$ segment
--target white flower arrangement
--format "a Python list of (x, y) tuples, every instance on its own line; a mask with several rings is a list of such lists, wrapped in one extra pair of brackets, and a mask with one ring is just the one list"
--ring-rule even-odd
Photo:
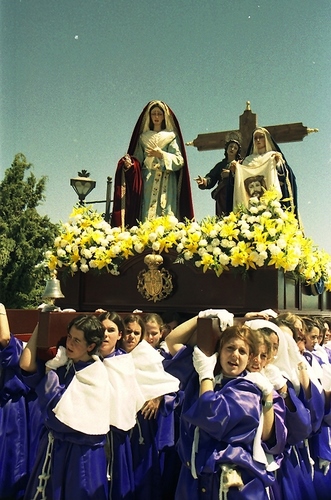
[(156, 253), (174, 251), (178, 254), (176, 262), (190, 262), (204, 272), (212, 270), (218, 276), (232, 268), (237, 268), (245, 271), (265, 266), (273, 266), (286, 272), (294, 272), (304, 283), (313, 284), (323, 280), (325, 288), (331, 292), (331, 256), (316, 246), (311, 239), (305, 237), (293, 212), (282, 208), (277, 190), (265, 191), (261, 199), (253, 198), (248, 209), (241, 206), (235, 211), (222, 218), (206, 217), (201, 222), (191, 221), (180, 222), (173, 216), (159, 217), (124, 230), (113, 228), (90, 206), (78, 206), (74, 208), (69, 220), (60, 227), (60, 234), (55, 238), (53, 248), (46, 252), (46, 260), (50, 271), (66, 268), (73, 274), (79, 271), (86, 273), (91, 269), (104, 270), (115, 275), (120, 274), (120, 265), (126, 260), (149, 249)]

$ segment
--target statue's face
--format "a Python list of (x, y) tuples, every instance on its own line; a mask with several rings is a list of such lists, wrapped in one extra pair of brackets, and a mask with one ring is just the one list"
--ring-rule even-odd
[(239, 148), (238, 144), (234, 143), (235, 142), (230, 142), (230, 143), (227, 148), (227, 156), (229, 160), (233, 160), (235, 159), (238, 152)]
[(266, 141), (264, 133), (258, 132), (254, 135), (254, 143), (256, 146), (257, 150), (263, 152), (264, 149), (265, 151), (266, 145)]
[(158, 107), (156, 107), (151, 110), (150, 115), (152, 123), (153, 123), (154, 129), (156, 129), (160, 128), (164, 119), (164, 114), (163, 110)]

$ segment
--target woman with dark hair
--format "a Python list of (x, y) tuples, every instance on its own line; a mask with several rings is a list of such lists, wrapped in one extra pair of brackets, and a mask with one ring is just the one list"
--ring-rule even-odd
[[(111, 409), (110, 429), (108, 433), (105, 448), (107, 459), (107, 475), (109, 483), (109, 499), (130, 500), (135, 499), (132, 456), (130, 438), (130, 430), (134, 427), (136, 420), (136, 414), (143, 402), (139, 395), (139, 389), (135, 377), (135, 367), (131, 356), (118, 346), (125, 332), (125, 325), (120, 315), (115, 312), (104, 311), (98, 316), (105, 330), (105, 336), (99, 351), (107, 371), (112, 390), (112, 396), (109, 402)], [(130, 384), (126, 383), (129, 377)]]
[(137, 221), (143, 221), (153, 219), (158, 216), (173, 215), (181, 220), (185, 218), (193, 219), (193, 210), (191, 190), (185, 148), (178, 121), (171, 109), (163, 101), (150, 101), (141, 113), (133, 132), (127, 154), (119, 162), (115, 176), (114, 205), (112, 217), (112, 225), (122, 227), (135, 225)]
[(120, 315), (115, 312), (105, 311), (100, 314), (98, 318), (101, 323), (105, 329), (105, 336), (103, 341), (99, 349), (100, 354), (103, 358), (126, 353), (123, 349), (119, 348), (118, 345), (124, 334), (125, 328), (123, 321)]
[[(128, 354), (123, 358), (132, 357), (135, 367), (135, 378), (143, 395), (144, 401), (136, 415), (136, 424), (130, 433), (133, 467), (135, 500), (160, 500), (163, 496), (161, 478), (160, 449), (173, 444), (172, 437), (172, 427), (169, 431), (168, 420), (164, 419), (172, 410), (172, 402), (176, 397), (179, 381), (164, 370), (162, 362), (163, 358), (157, 350), (143, 338), (145, 333), (145, 322), (139, 314), (130, 314), (124, 318), (125, 330), (121, 344)], [(145, 317), (151, 320), (157, 319), (158, 315), (150, 314)], [(133, 380), (129, 377), (131, 386)]]
[[(92, 361), (88, 356), (91, 356), (97, 352), (103, 340), (103, 329), (98, 318), (91, 315), (80, 315), (70, 321), (67, 328), (67, 339), (66, 346), (68, 359), (72, 358), (74, 362), (74, 358), (80, 354), (75, 354), (75, 344), (80, 346), (80, 350), (85, 351), (85, 346), (84, 341), (87, 345), (86, 348), (85, 361)], [(72, 336), (71, 330), (80, 330), (83, 334), (81, 343), (75, 342), (71, 344)]]
[(69, 324), (65, 348), (60, 345), (56, 357), (46, 363), (46, 374), (44, 364), (40, 364), (36, 357), (38, 329), (38, 324), (21, 356), (20, 365), (23, 372), (25, 382), (31, 387), (35, 387), (44, 419), (44, 423), (35, 464), (25, 494), (27, 500), (34, 498), (50, 498), (54, 500), (61, 500), (65, 498), (74, 498), (78, 500), (108, 500), (108, 488), (106, 472), (106, 458), (104, 450), (105, 437), (109, 429), (110, 415), (109, 403), (111, 394), (106, 368), (96, 354), (104, 339), (104, 328), (96, 316), (81, 315), (73, 319)]
[(225, 215), (229, 212), (227, 204), (227, 187), (230, 171), (229, 165), (233, 160), (240, 162), (241, 158), (240, 154), (241, 152), (241, 147), (240, 142), (235, 139), (231, 139), (226, 142), (224, 153), (225, 158), (216, 164), (210, 172), (204, 177), (199, 176), (195, 179), (198, 185), (199, 189), (205, 190), (206, 189), (212, 189), (217, 184), (216, 188), (211, 193), (212, 198), (216, 201), (216, 215), (219, 216)]
[(122, 336), (119, 342), (119, 347), (123, 349), (127, 353), (131, 352), (143, 339), (144, 334), (145, 330), (145, 324), (143, 318), (138, 314), (130, 314), (125, 317), (123, 321), (124, 325), (124, 331)]

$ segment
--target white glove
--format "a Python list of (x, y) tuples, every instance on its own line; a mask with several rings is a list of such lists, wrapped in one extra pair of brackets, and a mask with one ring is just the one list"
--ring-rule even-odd
[(211, 318), (216, 316), (213, 313), (214, 310), (210, 309), (205, 310), (201, 311), (200, 311), (198, 315), (199, 318)]
[(275, 318), (279, 315), (273, 310), (271, 309), (265, 309), (267, 310), (263, 310), (258, 313), (260, 314), (264, 314), (270, 317)]
[(262, 373), (264, 374), (266, 378), (270, 381), (273, 386), (273, 388), (277, 391), (279, 390), (287, 384), (287, 380), (285, 379), (281, 373), (281, 372), (277, 366), (270, 364), (268, 364), (264, 369)]
[(196, 345), (193, 352), (193, 364), (195, 369), (199, 376), (199, 380), (200, 384), (203, 379), (209, 379), (214, 380), (214, 369), (216, 364), (218, 353), (214, 353), (213, 355), (209, 357), (204, 354)]
[(326, 460), (319, 458), (319, 468), (323, 471), (323, 475), (326, 476), (329, 470), (330, 466), (330, 462), (327, 460)]
[(226, 309), (207, 309), (209, 310), (200, 311), (198, 315), (198, 317), (203, 318), (211, 318), (216, 317), (219, 319), (220, 323), (220, 327), (221, 331), (223, 331), (229, 326), (233, 326), (233, 320), (234, 316), (231, 312), (230, 314)]
[(66, 348), (63, 346), (59, 346), (55, 357), (50, 360), (49, 359), (46, 363), (46, 367), (50, 369), (54, 369), (56, 370), (57, 368), (66, 364), (68, 360), (68, 358), (66, 354)]
[(271, 382), (261, 373), (257, 372), (251, 372), (246, 375), (245, 378), (249, 380), (255, 384), (262, 392), (264, 398), (268, 395), (273, 392), (273, 386)]

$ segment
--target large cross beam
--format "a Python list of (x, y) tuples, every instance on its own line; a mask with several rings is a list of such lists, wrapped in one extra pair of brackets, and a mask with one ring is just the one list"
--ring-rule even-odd
[[(253, 131), (257, 128), (257, 115), (252, 113), (249, 100), (248, 102), (247, 100), (245, 112), (239, 117), (239, 130), (225, 131), (212, 133), (200, 134), (192, 141), (185, 144), (188, 145), (192, 145), (200, 151), (223, 149), (227, 141), (232, 138), (240, 141), (241, 142), (243, 154), (245, 154), (251, 139)], [(268, 126), (265, 127), (271, 134), (277, 143), (302, 141), (309, 133), (318, 132), (317, 128), (310, 128), (303, 126), (302, 122), (296, 123)]]

